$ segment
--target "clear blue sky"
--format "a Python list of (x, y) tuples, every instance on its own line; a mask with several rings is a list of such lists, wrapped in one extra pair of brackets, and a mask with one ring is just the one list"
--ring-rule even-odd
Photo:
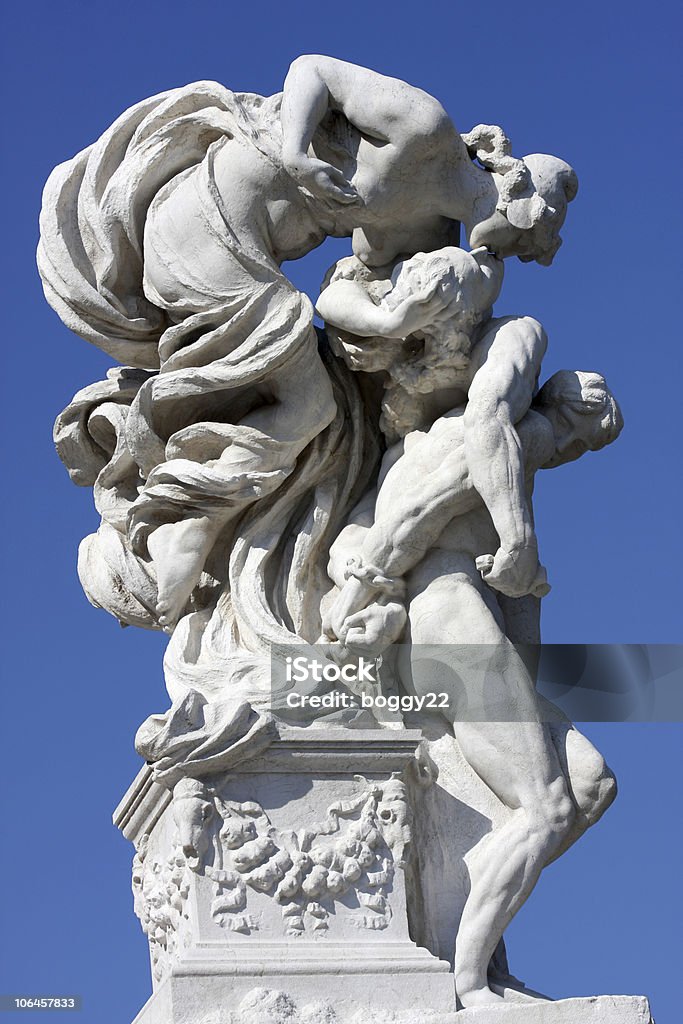
[[(627, 427), (614, 447), (539, 479), (537, 506), (542, 555), (555, 589), (544, 604), (544, 639), (559, 642), (678, 642), (680, 634), (680, 313), (680, 129), (680, 16), (677, 3), (579, 0), (563, 5), (424, 1), (417, 3), (226, 2), (37, 0), (11, 6), (4, 19), (5, 322), (3, 560), (4, 778), (2, 792), (5, 838), (0, 847), (0, 875), (3, 879), (0, 992), (84, 994), (80, 1024), (127, 1024), (151, 989), (145, 941), (133, 912), (129, 887), (132, 849), (114, 830), (109, 815), (140, 765), (131, 743), (138, 723), (167, 706), (161, 671), (163, 637), (119, 626), (87, 604), (76, 579), (76, 544), (98, 524), (89, 491), (74, 488), (51, 447), (51, 422), (79, 388), (102, 377), (110, 361), (64, 328), (44, 302), (34, 265), (40, 190), (51, 168), (94, 140), (127, 106), (150, 94), (199, 79), (216, 79), (233, 88), (267, 94), (279, 90), (290, 61), (301, 52), (329, 53), (406, 79), (439, 97), (462, 131), (482, 122), (502, 124), (519, 154), (542, 150), (562, 156), (576, 167), (582, 184), (565, 229), (565, 243), (552, 269), (511, 263), (497, 312), (534, 314), (551, 337), (545, 376), (562, 367), (602, 371), (622, 403)], [(596, 829), (549, 871), (509, 932), (511, 966), (523, 979), (555, 996), (601, 992), (650, 994), (658, 1024), (676, 1024), (680, 1003), (680, 827), (681, 728), (674, 725), (587, 725), (586, 730), (619, 775), (620, 798)], [(325, 246), (295, 269), (295, 281), (312, 293), (343, 244)]]

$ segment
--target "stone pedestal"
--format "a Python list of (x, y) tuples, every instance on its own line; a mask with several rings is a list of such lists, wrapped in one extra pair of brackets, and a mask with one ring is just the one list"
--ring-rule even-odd
[[(149, 938), (154, 992), (133, 1024), (652, 1024), (646, 998), (619, 996), (520, 1002), (520, 994), (507, 991), (512, 1003), (456, 1011), (454, 983), (448, 962), (411, 941), (411, 934), (437, 952), (451, 945), (463, 896), (456, 872), (481, 834), (496, 826), (497, 812), (491, 800), (487, 803), (463, 770), (457, 787), (447, 767), (452, 760), (433, 737), (430, 746), (439, 780), (427, 790), (405, 785), (406, 771), (423, 733), (417, 730), (284, 729), (265, 753), (230, 772), (203, 780), (183, 779), (171, 793), (154, 782), (150, 768), (143, 768), (114, 814), (114, 822), (136, 847), (133, 871), (135, 909)], [(438, 862), (439, 829), (461, 837), (452, 878)], [(407, 901), (411, 907), (411, 933), (408, 925)]]
[(547, 1002), (528, 1003), (517, 1005), (505, 1005), (498, 1007), (480, 1007), (461, 1011), (453, 1016), (453, 1024), (653, 1024), (647, 998), (639, 996), (597, 996), (588, 998), (576, 998)]
[[(219, 1024), (250, 1019), (250, 1000), (274, 999), (273, 990), (283, 992), (297, 1007), (326, 1002), (336, 1013), (319, 1020), (344, 1020), (361, 1011), (368, 1022), (380, 1011), (451, 1012), (456, 1004), (450, 966), (413, 942), (408, 931), (405, 866), (410, 854), (410, 807), (402, 775), (421, 737), (417, 731), (325, 729), (285, 729), (267, 751), (233, 772), (201, 781), (183, 779), (172, 795), (152, 781), (150, 770), (143, 768), (114, 815), (115, 823), (136, 846), (133, 879), (136, 911), (150, 940), (154, 991), (135, 1024)], [(271, 1011), (265, 1005), (253, 1007), (254, 1021), (265, 1024)], [(252, 994), (258, 986), (272, 994)]]
[[(178, 976), (174, 973), (145, 1006), (133, 1024), (171, 1024), (176, 1021), (198, 1024), (654, 1024), (647, 998), (635, 996), (600, 996), (521, 1005), (504, 1005), (445, 1012), (415, 1008), (401, 1011), (371, 1010), (340, 984), (321, 988), (318, 999), (292, 997), (292, 976), (286, 980), (287, 991), (252, 986), (245, 994), (231, 985), (228, 976), (203, 976), (201, 987), (189, 976)], [(381, 988), (374, 991), (373, 1000), (378, 1005), (384, 992)]]

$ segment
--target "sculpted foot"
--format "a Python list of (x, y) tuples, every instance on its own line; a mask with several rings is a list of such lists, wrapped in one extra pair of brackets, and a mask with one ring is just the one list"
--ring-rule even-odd
[(463, 992), (457, 987), (458, 997), (463, 1007), (467, 1009), (473, 1007), (487, 1005), (502, 1004), (504, 1001), (503, 997), (493, 992), (488, 986), (485, 985), (479, 988), (469, 989)]
[(525, 1003), (543, 1001), (551, 1001), (549, 997), (526, 987), (520, 982), (512, 978), (508, 980), (496, 979), (489, 978), (489, 984), (492, 992), (497, 994), (507, 1003)]
[(148, 540), (148, 548), (156, 567), (158, 584), (157, 615), (159, 623), (166, 632), (172, 631), (200, 577), (204, 567), (205, 560), (215, 540), (214, 532), (206, 516), (162, 525), (152, 532)]
[(456, 989), (459, 1000), (464, 1008), (485, 1005), (504, 1003), (503, 997), (492, 991), (487, 984), (486, 978), (477, 973), (469, 971), (460, 971), (456, 970)]
[(175, 593), (159, 599), (157, 603), (157, 615), (158, 621), (165, 632), (172, 633), (174, 628), (181, 616), (184, 607), (190, 595), (179, 594)]

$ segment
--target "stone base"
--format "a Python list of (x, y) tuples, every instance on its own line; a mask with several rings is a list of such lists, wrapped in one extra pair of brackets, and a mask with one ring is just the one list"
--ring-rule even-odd
[[(652, 1024), (646, 998), (617, 996), (519, 1003), (519, 994), (510, 993), (511, 1002), (457, 1011), (453, 973), (445, 957), (452, 948), (459, 910), (448, 911), (460, 879), (442, 876), (441, 843), (434, 841), (435, 857), (428, 856), (429, 839), (436, 835), (436, 822), (460, 832), (459, 861), (496, 819), (492, 808), (471, 811), (474, 801), (450, 784), (448, 751), (431, 744), (443, 786), (407, 788), (400, 775), (412, 759), (422, 735), (420, 731), (311, 729), (285, 729), (263, 754), (210, 781), (180, 780), (172, 795), (153, 781), (149, 768), (143, 769), (114, 814), (117, 825), (136, 846), (133, 877), (136, 910), (150, 939), (154, 992), (133, 1024)], [(417, 855), (411, 859), (411, 803), (417, 826)], [(426, 898), (430, 907), (446, 907), (441, 916), (419, 914)], [(413, 929), (409, 928), (407, 897), (414, 898)]]
[(226, 975), (201, 976), (182, 974), (182, 967), (163, 983), (143, 1008), (133, 1024), (305, 1024), (372, 1024), (397, 1020), (405, 1023), (455, 1021), (453, 1012), (423, 1011), (424, 1004), (433, 1006), (437, 1000), (445, 1007), (455, 1005), (453, 975), (420, 973), (336, 974), (267, 975), (261, 979), (263, 988), (254, 988), (254, 977), (238, 977)]
[[(311, 997), (310, 977), (301, 976), (301, 986), (291, 977), (263, 979), (268, 988), (253, 988), (253, 979), (238, 979), (216, 976), (199, 978), (173, 974), (157, 991), (132, 1024), (654, 1024), (647, 999), (636, 996), (600, 996), (521, 1005), (510, 1004), (449, 1012), (442, 1012), (420, 1009), (420, 999), (428, 980), (409, 976), (348, 976), (317, 978), (318, 997)], [(395, 1004), (397, 995), (402, 995), (410, 1009), (393, 1010), (386, 1007)], [(368, 994), (372, 998), (373, 1008), (368, 1007)]]
[(115, 814), (117, 825), (136, 844), (133, 878), (136, 910), (150, 939), (154, 993), (137, 1019), (145, 1024), (219, 1024), (244, 1020), (241, 1002), (258, 986), (284, 996), (288, 1016), (274, 1017), (261, 1005), (252, 1017), (255, 1023), (297, 1019), (298, 1008), (324, 1001), (328, 1008), (319, 1022), (333, 1024), (361, 1010), (365, 1024), (379, 1011), (447, 1012), (455, 1009), (454, 979), (447, 963), (411, 940), (408, 926), (405, 867), (411, 841), (409, 795), (400, 775), (412, 759), (421, 737), (418, 731), (312, 729), (284, 730), (264, 753), (209, 781), (180, 780), (171, 796), (152, 781), (149, 769), (142, 771)]
[(653, 1024), (648, 1001), (644, 996), (597, 996), (588, 998), (573, 998), (550, 1002), (474, 1008), (458, 1012), (455, 1016), (455, 1024)]

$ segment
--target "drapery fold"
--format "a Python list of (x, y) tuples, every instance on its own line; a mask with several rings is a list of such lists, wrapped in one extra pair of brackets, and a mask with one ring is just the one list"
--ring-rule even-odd
[[(279, 98), (233, 93), (216, 83), (202, 82), (153, 97), (128, 110), (95, 144), (54, 170), (45, 189), (38, 260), (46, 295), (67, 326), (126, 365), (78, 394), (56, 423), (57, 449), (76, 483), (93, 487), (103, 524), (80, 545), (79, 572), (88, 598), (123, 622), (156, 629), (156, 569), (145, 542), (154, 528), (190, 515), (221, 516), (226, 524), (169, 644), (165, 660), (166, 683), (174, 702), (194, 691), (209, 700), (248, 700), (264, 709), (268, 702), (269, 653), (272, 643), (316, 642), (320, 633), (320, 601), (329, 584), (325, 570), (329, 548), (346, 513), (368, 483), (379, 452), (376, 418), (366, 407), (355, 377), (315, 333), (312, 302), (288, 281), (271, 255), (238, 236), (224, 207), (215, 176), (215, 162), (227, 144), (251, 147), (275, 166), (280, 160)], [(319, 370), (331, 384), (336, 411), (298, 454), (243, 419), (267, 402), (269, 382), (293, 366)], [(182, 189), (190, 190), (202, 230), (214, 246), (214, 274), (200, 273), (191, 240), (175, 232), (172, 204)], [(313, 198), (298, 190), (309, 209)]]

